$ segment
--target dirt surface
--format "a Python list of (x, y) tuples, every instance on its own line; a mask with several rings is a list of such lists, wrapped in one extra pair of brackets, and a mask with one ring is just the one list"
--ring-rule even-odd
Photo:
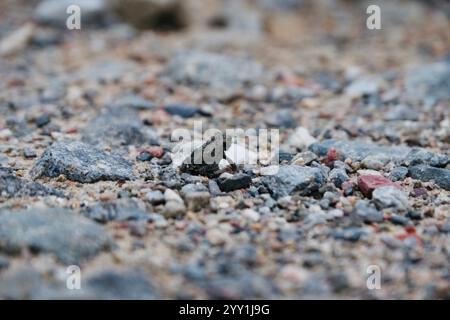
[[(450, 299), (450, 31), (449, 1), (340, 1), (336, 0), (160, 1), (92, 1), (90, 8), (81, 0), (81, 30), (67, 30), (67, 14), (59, 8), (64, 1), (2, 1), (0, 10), (0, 298), (193, 299)], [(176, 162), (185, 159), (169, 138), (176, 129), (194, 130), (200, 120), (204, 130), (211, 128), (279, 129), (280, 144), (276, 174), (268, 174), (271, 155), (253, 167), (228, 164), (186, 166)], [(369, 30), (366, 26), (368, 4), (380, 5), (382, 30)], [(69, 291), (66, 285), (68, 265), (80, 266), (82, 289)], [(366, 282), (374, 269), (380, 272), (380, 289), (371, 289)]]

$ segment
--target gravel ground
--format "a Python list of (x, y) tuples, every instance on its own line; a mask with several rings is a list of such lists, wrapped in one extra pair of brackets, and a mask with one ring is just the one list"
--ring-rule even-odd
[[(220, 299), (450, 299), (450, 14), (448, 1), (421, 1), (259, 0), (237, 1), (119, 0), (21, 1), (3, 0), (0, 9), (0, 298), (13, 299)], [(272, 153), (251, 167), (240, 164), (241, 148), (218, 153), (220, 163), (186, 164), (194, 155), (173, 147), (170, 137), (177, 128), (192, 131), (200, 120), (204, 128), (279, 129), (278, 171), (268, 166)], [(81, 30), (67, 30), (65, 8), (74, 2), (82, 7)], [(366, 29), (367, 5), (376, 3), (381, 7), (382, 30)], [(68, 266), (77, 265), (81, 271), (81, 290), (67, 290)], [(374, 265), (381, 271), (381, 289), (370, 290), (366, 282)], [(201, 151), (221, 144), (220, 135), (198, 145)]]

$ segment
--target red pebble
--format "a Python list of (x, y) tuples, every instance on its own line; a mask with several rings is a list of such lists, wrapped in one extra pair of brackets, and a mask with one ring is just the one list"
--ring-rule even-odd
[(372, 193), (376, 188), (384, 186), (392, 186), (396, 188), (401, 189), (399, 185), (384, 177), (376, 175), (363, 175), (365, 176), (360, 176), (358, 179), (358, 186), (360, 190), (366, 197), (370, 198), (372, 195)]
[(329, 149), (326, 156), (323, 160), (323, 163), (328, 166), (329, 166), (334, 163), (334, 161), (338, 160), (339, 159), (339, 155), (336, 149), (332, 148), (330, 149)]
[(153, 157), (160, 158), (163, 156), (164, 152), (163, 148), (159, 146), (152, 146), (148, 147), (140, 149), (140, 153), (145, 152), (149, 153)]

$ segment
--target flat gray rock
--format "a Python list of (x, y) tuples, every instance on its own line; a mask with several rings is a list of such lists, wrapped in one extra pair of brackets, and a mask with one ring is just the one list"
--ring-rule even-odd
[(425, 165), (418, 165), (409, 168), (409, 175), (414, 179), (415, 179), (427, 182), (433, 180), (437, 185), (446, 190), (450, 191), (450, 170), (441, 168), (437, 168)]
[(95, 223), (73, 212), (62, 209), (50, 208), (46, 209), (30, 208), (32, 209), (16, 212), (12, 211), (4, 212), (0, 212), (0, 251), (12, 254), (16, 254), (20, 253), (22, 249), (27, 248), (33, 252), (42, 252), (54, 254), (61, 262), (65, 263), (76, 264), (94, 257), (102, 251), (112, 248), (112, 243), (109, 237), (102, 227)]
[(325, 183), (327, 178), (324, 172), (319, 168), (298, 166), (296, 165), (288, 165), (286, 166), (281, 166), (276, 174), (271, 176), (266, 176), (262, 178), (262, 181), (275, 198), (281, 197), (297, 193), (301, 195), (308, 195), (318, 190)]
[(70, 180), (86, 183), (91, 183), (103, 180), (109, 180), (113, 181), (122, 180), (128, 180), (133, 178), (132, 164), (120, 156), (107, 153), (90, 145), (76, 141), (61, 141), (54, 144), (47, 148), (43, 155), (37, 161), (29, 174), (35, 179), (43, 177), (57, 177), (60, 175), (64, 175)]
[(52, 195), (60, 197), (64, 197), (62, 193), (49, 187), (43, 185), (39, 183), (33, 182), (20, 177), (17, 177), (12, 169), (0, 167), (0, 197), (12, 198), (26, 196), (47, 196)]

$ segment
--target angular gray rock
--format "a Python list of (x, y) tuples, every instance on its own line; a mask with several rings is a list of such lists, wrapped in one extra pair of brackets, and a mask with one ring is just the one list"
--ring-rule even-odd
[(9, 198), (27, 196), (47, 196), (52, 195), (60, 197), (63, 197), (63, 193), (60, 192), (51, 188), (35, 182), (29, 181), (23, 178), (17, 177), (12, 169), (0, 167), (0, 197), (5, 197)]
[(410, 207), (407, 195), (402, 191), (397, 188), (390, 186), (384, 186), (377, 188), (373, 191), (372, 195), (372, 199), (376, 206), (380, 209), (391, 208), (402, 211), (407, 211)]
[(63, 141), (55, 143), (48, 147), (42, 156), (36, 162), (30, 173), (33, 179), (44, 177), (57, 177), (63, 174), (67, 179), (84, 183), (91, 183), (103, 180), (109, 180), (113, 181), (122, 180), (128, 180), (133, 178), (132, 164), (120, 156), (107, 153), (90, 145), (76, 141)]
[(281, 166), (276, 174), (271, 176), (265, 176), (262, 178), (262, 182), (273, 196), (277, 198), (297, 193), (301, 195), (308, 195), (318, 190), (325, 183), (327, 178), (323, 170), (319, 168), (306, 167), (294, 165), (288, 165), (286, 166)]
[(54, 255), (63, 263), (77, 264), (94, 257), (102, 251), (111, 249), (113, 244), (107, 233), (97, 224), (73, 212), (67, 210), (54, 208), (41, 209), (39, 208), (31, 208), (31, 210), (0, 212), (0, 251), (12, 254), (20, 253), (22, 249), (27, 248), (33, 252), (41, 252), (50, 253)]
[(414, 179), (420, 180), (426, 182), (433, 180), (437, 185), (446, 190), (450, 191), (450, 170), (441, 168), (437, 168), (425, 165), (418, 165), (409, 168), (409, 175)]
[(450, 159), (447, 155), (443, 154), (436, 154), (427, 150), (418, 148), (413, 148), (408, 154), (402, 163), (406, 166), (413, 166), (423, 164), (429, 165), (435, 167), (445, 167), (449, 162), (450, 164)]

